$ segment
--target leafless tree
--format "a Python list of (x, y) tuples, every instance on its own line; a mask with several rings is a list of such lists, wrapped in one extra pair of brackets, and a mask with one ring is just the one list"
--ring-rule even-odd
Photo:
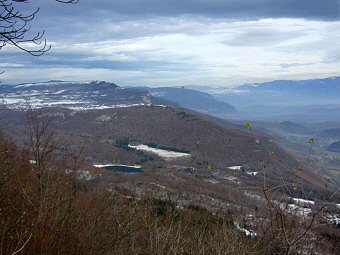
[(52, 126), (49, 119), (41, 113), (40, 109), (34, 109), (29, 106), (26, 112), (27, 120), (28, 120), (27, 127), (27, 131), (29, 138), (29, 146), (31, 155), (33, 158), (34, 166), (38, 179), (40, 185), (39, 190), (42, 191), (44, 190), (45, 182), (49, 177), (50, 173), (47, 171), (48, 167), (48, 163), (52, 162), (51, 158), (53, 154), (56, 150), (59, 147), (55, 137), (55, 131)]
[[(51, 46), (47, 44), (46, 39), (44, 39), (44, 30), (32, 35), (30, 32), (31, 28), (30, 24), (34, 19), (39, 11), (39, 8), (34, 11), (27, 14), (18, 8), (18, 4), (29, 4), (31, 0), (0, 0), (0, 51), (7, 45), (11, 45), (30, 54), (34, 56), (40, 56), (51, 48)], [(55, 0), (56, 2), (65, 3), (69, 3), (73, 4), (78, 2), (80, 0)]]
[[(266, 220), (261, 226), (267, 234), (270, 233), (272, 250), (279, 254), (291, 255), (292, 254), (314, 254), (314, 246), (312, 241), (314, 237), (312, 231), (315, 227), (320, 226), (320, 220), (326, 207), (330, 202), (339, 192), (340, 188), (338, 186), (325, 201), (321, 202), (318, 206), (314, 205), (314, 201), (308, 200), (312, 194), (313, 190), (306, 194), (302, 180), (297, 173), (305, 171), (311, 163), (311, 157), (314, 142), (314, 138), (309, 138), (309, 152), (307, 156), (307, 160), (306, 165), (301, 165), (297, 170), (293, 171), (293, 181), (291, 182), (286, 179), (282, 169), (278, 168), (276, 173), (279, 178), (279, 183), (271, 185), (267, 180), (267, 172), (264, 161), (257, 158), (261, 166), (260, 172), (263, 177), (263, 184), (258, 186), (262, 193), (267, 205), (265, 209), (266, 213)], [(253, 141), (256, 140), (252, 130), (251, 122), (246, 122), (245, 126), (249, 129)], [(294, 205), (293, 201), (300, 200), (308, 202), (302, 208), (298, 206)], [(275, 156), (275, 151), (268, 151), (268, 156), (267, 160)], [(277, 243), (281, 244), (280, 251), (277, 250)]]

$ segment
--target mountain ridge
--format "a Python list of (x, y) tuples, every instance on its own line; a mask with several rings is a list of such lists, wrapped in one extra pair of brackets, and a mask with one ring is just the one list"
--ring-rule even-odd
[[(340, 77), (331, 77), (329, 78), (325, 78), (305, 80), (277, 80), (269, 82), (246, 84), (235, 86), (228, 90), (213, 87), (210, 91), (217, 99), (229, 102), (237, 107), (239, 106), (260, 104), (273, 105), (280, 105), (284, 102), (285, 105), (292, 105), (339, 104), (340, 86)], [(206, 88), (203, 89), (209, 93)]]
[[(80, 111), (62, 108), (44, 108), (40, 110), (42, 115), (53, 119), (53, 123), (58, 135), (58, 140), (67, 141), (66, 147), (72, 155), (79, 153), (79, 148), (85, 148), (88, 154), (88, 161), (93, 163), (140, 164), (144, 164), (148, 169), (167, 168), (169, 163), (154, 158), (147, 157), (143, 154), (125, 149), (118, 145), (127, 139), (138, 144), (155, 144), (161, 147), (182, 149), (191, 152), (192, 157), (179, 164), (186, 168), (194, 167), (210, 174), (213, 172), (207, 170), (209, 166), (224, 171), (230, 166), (243, 166), (247, 169), (258, 172), (261, 167), (258, 162), (258, 158), (268, 158), (268, 151), (275, 151), (276, 156), (267, 160), (266, 166), (268, 177), (279, 182), (275, 169), (281, 169), (283, 175), (291, 180), (294, 176), (293, 171), (299, 167), (298, 161), (289, 153), (278, 146), (270, 139), (264, 136), (256, 134), (254, 138), (248, 131), (231, 126), (227, 126), (207, 118), (203, 115), (190, 111), (168, 106), (154, 106), (137, 106), (121, 108), (95, 109)], [(0, 111), (1, 126), (20, 142), (24, 141), (24, 132), (25, 124), (23, 111), (17, 110)], [(316, 185), (320, 190), (324, 189), (323, 180), (316, 180), (312, 172), (298, 173), (306, 176), (302, 177), (312, 186)], [(253, 180), (246, 174), (239, 173), (248, 181)]]
[(157, 87), (159, 88), (142, 87), (142, 89), (147, 90), (152, 96), (156, 98), (168, 100), (177, 103), (179, 106), (199, 112), (212, 115), (218, 116), (224, 114), (237, 114), (236, 108), (232, 105), (226, 102), (218, 100), (213, 96), (207, 93), (183, 87)]
[(161, 103), (161, 100), (153, 98), (149, 92), (139, 89), (135, 89), (123, 88), (114, 83), (102, 81), (81, 82), (52, 80), (54, 81), (39, 82), (37, 83), (24, 83), (16, 85), (0, 85), (0, 93), (2, 96), (2, 103), (0, 100), (0, 104), (9, 108), (22, 108), (28, 103), (35, 107), (52, 107), (56, 106), (70, 108), (86, 109), (97, 108), (102, 108), (140, 104), (144, 104)]

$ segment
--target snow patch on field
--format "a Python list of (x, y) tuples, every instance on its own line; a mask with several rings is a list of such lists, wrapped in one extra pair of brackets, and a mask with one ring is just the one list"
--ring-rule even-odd
[(165, 186), (155, 183), (154, 184), (153, 182), (149, 184), (152, 185), (162, 189), (167, 189)]
[(141, 103), (137, 104), (122, 104), (107, 106), (109, 105), (92, 105), (86, 102), (83, 103), (89, 104), (88, 105), (72, 107), (66, 107), (76, 111), (89, 110), (109, 109), (127, 108), (144, 106), (151, 107), (161, 107), (163, 108), (168, 106), (161, 105), (157, 105)]
[(3, 99), (7, 105), (14, 104), (25, 104), (25, 100), (18, 98), (5, 98)]
[[(0, 105), (3, 104), (7, 107), (11, 109), (25, 109), (28, 102), (33, 108), (54, 107), (63, 107), (77, 111), (88, 110), (109, 109), (124, 108), (144, 106), (153, 107), (157, 107), (166, 108), (166, 105), (155, 105), (148, 103), (125, 104), (109, 105), (99, 105), (87, 100), (74, 100), (75, 98), (70, 96), (66, 96), (64, 100), (57, 100), (50, 98), (45, 98), (41, 97), (41, 93), (34, 93), (25, 91), (20, 94), (9, 94), (5, 96), (2, 100), (3, 102), (0, 101)], [(52, 92), (46, 91), (46, 93), (53, 95), (58, 95), (63, 94), (67, 90), (58, 90), (60, 91)], [(19, 86), (32, 86), (29, 84), (24, 85)], [(40, 98), (32, 97), (34, 96), (40, 96)]]
[(296, 204), (301, 205), (314, 205), (315, 203), (314, 201), (310, 200), (295, 198), (293, 198), (293, 200)]
[(226, 168), (229, 168), (227, 169), (234, 170), (241, 170), (242, 166), (231, 166)]
[(89, 181), (94, 179), (94, 177), (90, 172), (90, 171), (83, 170), (79, 170), (78, 172), (77, 170), (78, 177), (79, 179)]
[(248, 191), (247, 191), (243, 193), (245, 194), (244, 195), (250, 198), (255, 199), (260, 201), (264, 201), (266, 200), (259, 195)]
[(253, 232), (255, 231), (245, 229), (245, 228), (240, 227), (239, 223), (238, 222), (234, 222), (234, 224), (238, 230), (239, 230), (245, 233), (247, 235), (245, 236), (256, 237), (257, 235), (257, 233)]
[(240, 184), (241, 183), (238, 179), (237, 177), (233, 176), (224, 176), (223, 179), (230, 181), (236, 184)]
[(95, 177), (90, 171), (86, 170), (65, 170), (65, 173), (68, 174), (75, 174), (77, 179), (79, 180), (83, 180), (87, 181), (94, 180), (95, 178)]
[(81, 82), (59, 81), (50, 81), (46, 82), (30, 83), (21, 84), (14, 87), (19, 88), (27, 88), (33, 86), (43, 86), (41, 85), (48, 87), (46, 86), (55, 85), (61, 85), (68, 84), (66, 85), (79, 84), (89, 84), (92, 82)]
[(141, 144), (139, 145), (133, 145), (129, 144), (128, 147), (133, 148), (137, 150), (149, 152), (154, 154), (166, 160), (171, 160), (176, 159), (187, 158), (191, 157), (191, 154), (187, 153), (177, 152), (169, 150), (165, 150), (161, 149), (153, 148), (146, 145)]
[(66, 90), (62, 90), (52, 93), (50, 93), (56, 95), (64, 93)]
[(327, 215), (323, 217), (323, 219), (326, 223), (336, 225), (340, 225), (340, 214), (335, 214), (331, 215), (332, 214), (328, 215)]
[(97, 116), (96, 120), (102, 122), (106, 122), (111, 120), (112, 118), (112, 116), (108, 115), (102, 115), (98, 117)]
[(258, 173), (259, 172), (245, 172), (249, 175), (256, 176)]
[(113, 167), (115, 166), (120, 167), (127, 167), (134, 168), (138, 168), (138, 169), (142, 167), (139, 165), (135, 165), (129, 166), (131, 165), (114, 164), (95, 164), (94, 167), (97, 168)]
[(81, 101), (72, 101), (66, 100), (64, 101), (59, 101), (44, 103), (42, 103), (36, 106), (46, 107), (44, 106), (52, 106), (67, 105), (73, 105), (80, 104), (83, 102)]
[(212, 179), (204, 179), (204, 181), (214, 184), (220, 183), (216, 180)]
[(288, 208), (289, 213), (296, 215), (298, 215), (304, 218), (309, 216), (312, 212), (313, 211), (309, 208), (306, 208), (298, 206), (294, 204), (290, 204), (289, 203)]

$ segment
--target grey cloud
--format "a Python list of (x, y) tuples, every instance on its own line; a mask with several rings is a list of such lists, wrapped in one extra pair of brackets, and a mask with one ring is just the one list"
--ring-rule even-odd
[(157, 16), (201, 15), (206, 17), (251, 20), (263, 18), (283, 18), (281, 17), (332, 20), (338, 20), (340, 16), (339, 0), (94, 0), (81, 0), (75, 5), (60, 4), (52, 0), (44, 1), (31, 1), (29, 5), (25, 4), (17, 4), (24, 10), (31, 11), (39, 7), (41, 8), (40, 16), (47, 22), (57, 16), (61, 19), (76, 20), (80, 19), (98, 24), (106, 19), (110, 19), (111, 21), (128, 20), (144, 17)]
[(77, 12), (76, 16), (82, 16), (87, 19), (98, 18), (102, 15), (113, 19), (117, 18), (121, 19), (147, 15), (166, 16), (193, 14), (204, 15), (214, 17), (228, 18), (249, 19), (287, 17), (334, 20), (339, 18), (339, 0), (240, 0), (117, 0), (113, 1), (109, 0), (81, 0), (77, 5), (70, 7), (65, 5), (56, 7), (57, 5), (46, 1), (42, 6), (42, 11), (54, 13), (56, 8), (61, 9), (66, 16)]
[(238, 46), (242, 47), (257, 46), (263, 47), (264, 46), (273, 46), (284, 41), (301, 36), (301, 32), (289, 31), (284, 32), (268, 28), (255, 28), (249, 29), (249, 28), (245, 30), (247, 31), (243, 31), (238, 35), (230, 39), (225, 41), (225, 44), (232, 46)]
[[(22, 8), (28, 13), (40, 7), (40, 11), (32, 24), (32, 31), (39, 31), (46, 28), (46, 35), (49, 40), (56, 40), (61, 39), (65, 42), (70, 41), (87, 41), (102, 40), (106, 37), (132, 38), (140, 35), (147, 36), (148, 33), (171, 30), (171, 25), (164, 27), (164, 24), (157, 24), (158, 20), (162, 18), (166, 18), (181, 19), (181, 16), (210, 19), (255, 20), (263, 18), (301, 18), (317, 20), (338, 20), (340, 16), (339, 11), (339, 0), (222, 0), (113, 0), (80, 0), (76, 5), (61, 4), (51, 0), (46, 1), (31, 1), (29, 5), (22, 4)], [(129, 24), (129, 31), (122, 29), (111, 27), (121, 22), (131, 22), (135, 24)], [(147, 20), (150, 24), (146, 27), (140, 25), (142, 20)], [(190, 27), (184, 25), (181, 30), (186, 30), (192, 32)], [(201, 29), (204, 30), (204, 22), (202, 22)]]
[(306, 66), (311, 65), (316, 63), (283, 63), (279, 65), (281, 67), (285, 69), (295, 67), (297, 67)]
[(160, 61), (154, 60), (137, 59), (134, 61), (125, 61), (100, 59), (102, 60), (92, 59), (90, 54), (82, 54), (71, 52), (60, 53), (62, 52), (55, 53), (49, 52), (42, 57), (38, 57), (38, 58), (27, 55), (18, 57), (18, 55), (14, 53), (4, 54), (2, 56), (3, 63), (8, 63), (15, 62), (15, 65), (7, 64), (0, 67), (3, 69), (24, 69), (29, 68), (33, 69), (56, 68), (70, 68), (93, 69), (106, 69), (118, 71), (124, 70), (127, 71), (162, 71), (166, 70), (170, 72), (190, 72), (200, 67), (196, 67), (190, 66), (169, 60)]
[[(19, 69), (23, 74), (25, 68), (36, 71), (54, 68), (76, 68), (84, 70), (78, 75), (94, 75), (93, 79), (97, 79), (95, 69), (116, 72), (124, 71), (142, 73), (141, 77), (134, 77), (147, 83), (150, 79), (201, 82), (214, 82), (214, 76), (217, 82), (233, 81), (233, 75), (252, 81), (263, 77), (257, 78), (258, 74), (272, 76), (274, 71), (279, 69), (283, 76), (289, 74), (294, 75), (294, 67), (298, 67), (300, 61), (294, 54), (299, 54), (304, 61), (317, 62), (325, 56), (331, 61), (329, 71), (323, 69), (322, 72), (331, 72), (339, 59), (338, 41), (339, 22), (333, 22), (339, 18), (339, 0), (312, 0), (189, 0), (82, 0), (76, 5), (59, 4), (52, 0), (40, 1), (31, 0), (32, 5), (21, 5), (27, 13), (38, 7), (42, 7), (32, 25), (32, 32), (46, 29), (46, 39), (52, 44), (52, 50), (41, 57), (35, 58), (19, 51), (12, 51), (5, 47), (1, 54), (1, 62), (6, 63), (0, 70), (10, 70), (6, 77), (18, 78), (14, 71)], [(285, 17), (300, 18), (290, 22), (291, 19), (276, 19)], [(260, 47), (254, 53), (248, 46)], [(265, 68), (261, 64), (267, 61), (271, 62)], [(315, 65), (307, 67), (317, 71)], [(90, 74), (85, 71), (91, 69)], [(169, 76), (167, 72), (174, 72)], [(286, 43), (283, 47), (280, 42)], [(70, 75), (66, 71), (64, 75)], [(257, 70), (253, 71), (255, 65)]]
[[(257, 20), (263, 18), (301, 18), (319, 20), (338, 20), (340, 16), (339, 0), (220, 0), (106, 0), (81, 0), (74, 5), (56, 3), (52, 0), (46, 1), (31, 1), (29, 5), (25, 4), (18, 4), (27, 13), (31, 12), (40, 7), (40, 11), (32, 24), (32, 32), (46, 29), (46, 36), (50, 41), (55, 40), (70, 41), (99, 41), (108, 38), (131, 38), (141, 36), (146, 36), (162, 32), (165, 33), (174, 30), (185, 33), (187, 31), (192, 34), (192, 27), (185, 24), (179, 29), (178, 24), (181, 17), (192, 17), (192, 19), (207, 19)], [(170, 18), (177, 21), (166, 26), (162, 23), (157, 23), (161, 18)], [(201, 30), (204, 30), (204, 20), (199, 25)], [(119, 28), (122, 22), (128, 23)], [(256, 31), (258, 38), (261, 31)]]
[(323, 61), (323, 63), (328, 64), (340, 63), (340, 51), (336, 51), (338, 52), (333, 52), (328, 54)]

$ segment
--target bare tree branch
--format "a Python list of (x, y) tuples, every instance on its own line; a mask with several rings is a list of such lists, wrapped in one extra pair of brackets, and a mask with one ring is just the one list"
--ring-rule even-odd
[[(28, 4), (31, 0), (0, 0), (0, 51), (7, 45), (11, 45), (23, 51), (28, 53), (33, 56), (40, 56), (46, 52), (50, 50), (51, 46), (47, 44), (46, 39), (43, 39), (45, 31), (43, 30), (33, 35), (30, 34), (31, 26), (30, 28), (30, 23), (36, 16), (39, 11), (39, 8), (32, 12), (28, 14), (26, 14), (21, 11), (17, 10), (17, 6), (14, 4)], [(80, 0), (54, 0), (57, 2), (67, 4), (75, 4)]]

